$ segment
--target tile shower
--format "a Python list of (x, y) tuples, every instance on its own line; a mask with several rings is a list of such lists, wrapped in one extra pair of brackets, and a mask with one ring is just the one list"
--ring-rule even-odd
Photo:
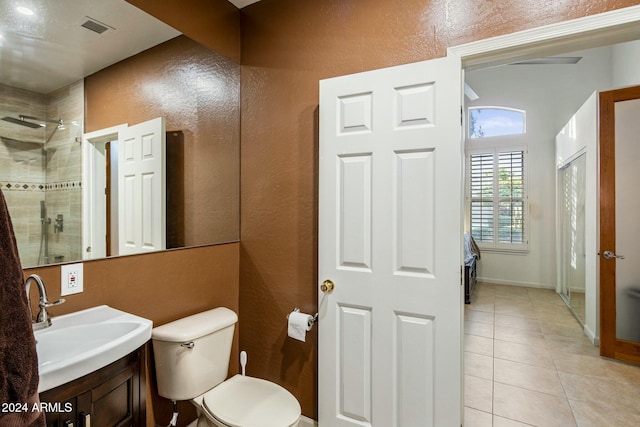
[[(0, 120), (0, 187), (5, 195), (13, 223), (23, 268), (24, 267), (81, 259), (81, 198), (81, 139), (83, 130), (84, 85), (82, 79), (45, 95), (0, 84), (0, 116), (17, 118), (21, 115), (64, 121), (60, 128), (54, 123), (47, 123), (45, 128), (31, 128)], [(46, 237), (42, 234), (41, 205), (43, 201), (46, 209), (45, 222), (48, 223)], [(62, 232), (55, 227), (60, 214), (62, 221)]]

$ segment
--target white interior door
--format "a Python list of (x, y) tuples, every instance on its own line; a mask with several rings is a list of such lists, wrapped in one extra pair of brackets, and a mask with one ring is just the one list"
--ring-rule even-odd
[(319, 291), (320, 318), (319, 335), (319, 422), (322, 427), (340, 426), (415, 427), (462, 425), (462, 322), (461, 251), (462, 173), (463, 153), (461, 141), (461, 64), (457, 56), (320, 81), (319, 252), (319, 281), (331, 280), (335, 285), (333, 293)]
[(158, 118), (131, 126), (121, 131), (118, 146), (118, 229), (119, 255), (132, 254), (165, 249), (166, 243), (166, 220), (165, 125), (164, 118)]

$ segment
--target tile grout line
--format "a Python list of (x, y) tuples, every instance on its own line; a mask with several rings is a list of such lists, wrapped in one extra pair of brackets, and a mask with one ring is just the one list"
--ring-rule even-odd
[(492, 391), (491, 402), (492, 403), (491, 408), (491, 422), (493, 427), (495, 416), (495, 332), (495, 296), (494, 299), (494, 303), (493, 307), (494, 307), (493, 313), (492, 340), (492, 383), (491, 387)]
[[(564, 394), (572, 416), (575, 425), (579, 427), (575, 412), (567, 393), (565, 386), (560, 376), (560, 371), (556, 362), (556, 360), (553, 356), (551, 349), (549, 349), (556, 374), (558, 378)], [(546, 338), (545, 340), (545, 346), (546, 344)], [(546, 336), (548, 334), (545, 334), (545, 338)]]
[[(495, 411), (495, 397), (496, 375), (496, 329), (497, 325), (496, 321), (495, 300), (495, 295), (494, 293), (493, 315), (492, 354), (492, 392), (491, 407), (492, 425), (496, 416)], [(560, 382), (565, 399), (571, 411), (572, 417), (576, 426), (578, 425), (573, 409), (567, 395), (561, 380)], [(540, 334), (543, 338), (542, 345), (547, 351), (551, 351), (545, 338), (547, 334), (545, 334), (541, 327)], [(553, 364), (553, 369), (547, 368), (547, 370), (554, 371), (559, 380), (558, 368), (555, 359), (551, 356), (551, 360)], [(531, 390), (525, 387), (513, 386), (524, 390), (536, 392), (547, 395), (562, 398), (561, 396), (546, 393), (535, 390)], [(530, 304), (534, 305), (530, 295), (527, 291), (527, 298)], [(516, 343), (517, 344), (532, 347), (538, 347), (536, 346), (532, 346), (527, 343)], [(533, 317), (537, 322), (541, 322), (538, 316)], [(539, 368), (546, 369), (539, 366), (531, 365)], [(553, 323), (552, 319), (551, 321), (547, 321), (547, 323)], [(473, 320), (478, 322), (487, 323), (485, 322), (479, 321)], [(521, 422), (522, 421), (514, 420), (513, 421)], [(524, 316), (516, 316), (520, 318)], [(520, 328), (512, 328), (516, 330)], [(472, 336), (476, 334), (468, 334)], [(527, 363), (522, 364), (529, 365)], [(519, 362), (513, 361), (515, 363)]]
[[(552, 353), (551, 355), (551, 359), (553, 363), (555, 370), (556, 375), (561, 386), (568, 406), (570, 410), (575, 426), (579, 427), (573, 408), (567, 394), (564, 384), (561, 379), (559, 373), (558, 367)], [(551, 353), (551, 351), (552, 350), (548, 348), (548, 344), (546, 338), (547, 335), (541, 325), (541, 329), (545, 348)]]

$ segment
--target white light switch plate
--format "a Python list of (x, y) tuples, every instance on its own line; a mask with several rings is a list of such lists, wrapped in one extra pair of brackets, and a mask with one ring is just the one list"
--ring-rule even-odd
[(61, 265), (61, 296), (64, 296), (83, 292), (83, 263), (77, 263), (73, 264)]

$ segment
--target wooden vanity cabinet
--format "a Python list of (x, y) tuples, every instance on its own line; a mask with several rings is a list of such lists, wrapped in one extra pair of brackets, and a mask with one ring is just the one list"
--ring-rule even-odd
[(105, 427), (144, 426), (146, 422), (145, 397), (146, 393), (145, 370), (145, 344), (139, 349), (103, 368), (55, 388), (41, 393), (40, 401), (53, 410), (46, 413), (46, 421), (47, 427)]

